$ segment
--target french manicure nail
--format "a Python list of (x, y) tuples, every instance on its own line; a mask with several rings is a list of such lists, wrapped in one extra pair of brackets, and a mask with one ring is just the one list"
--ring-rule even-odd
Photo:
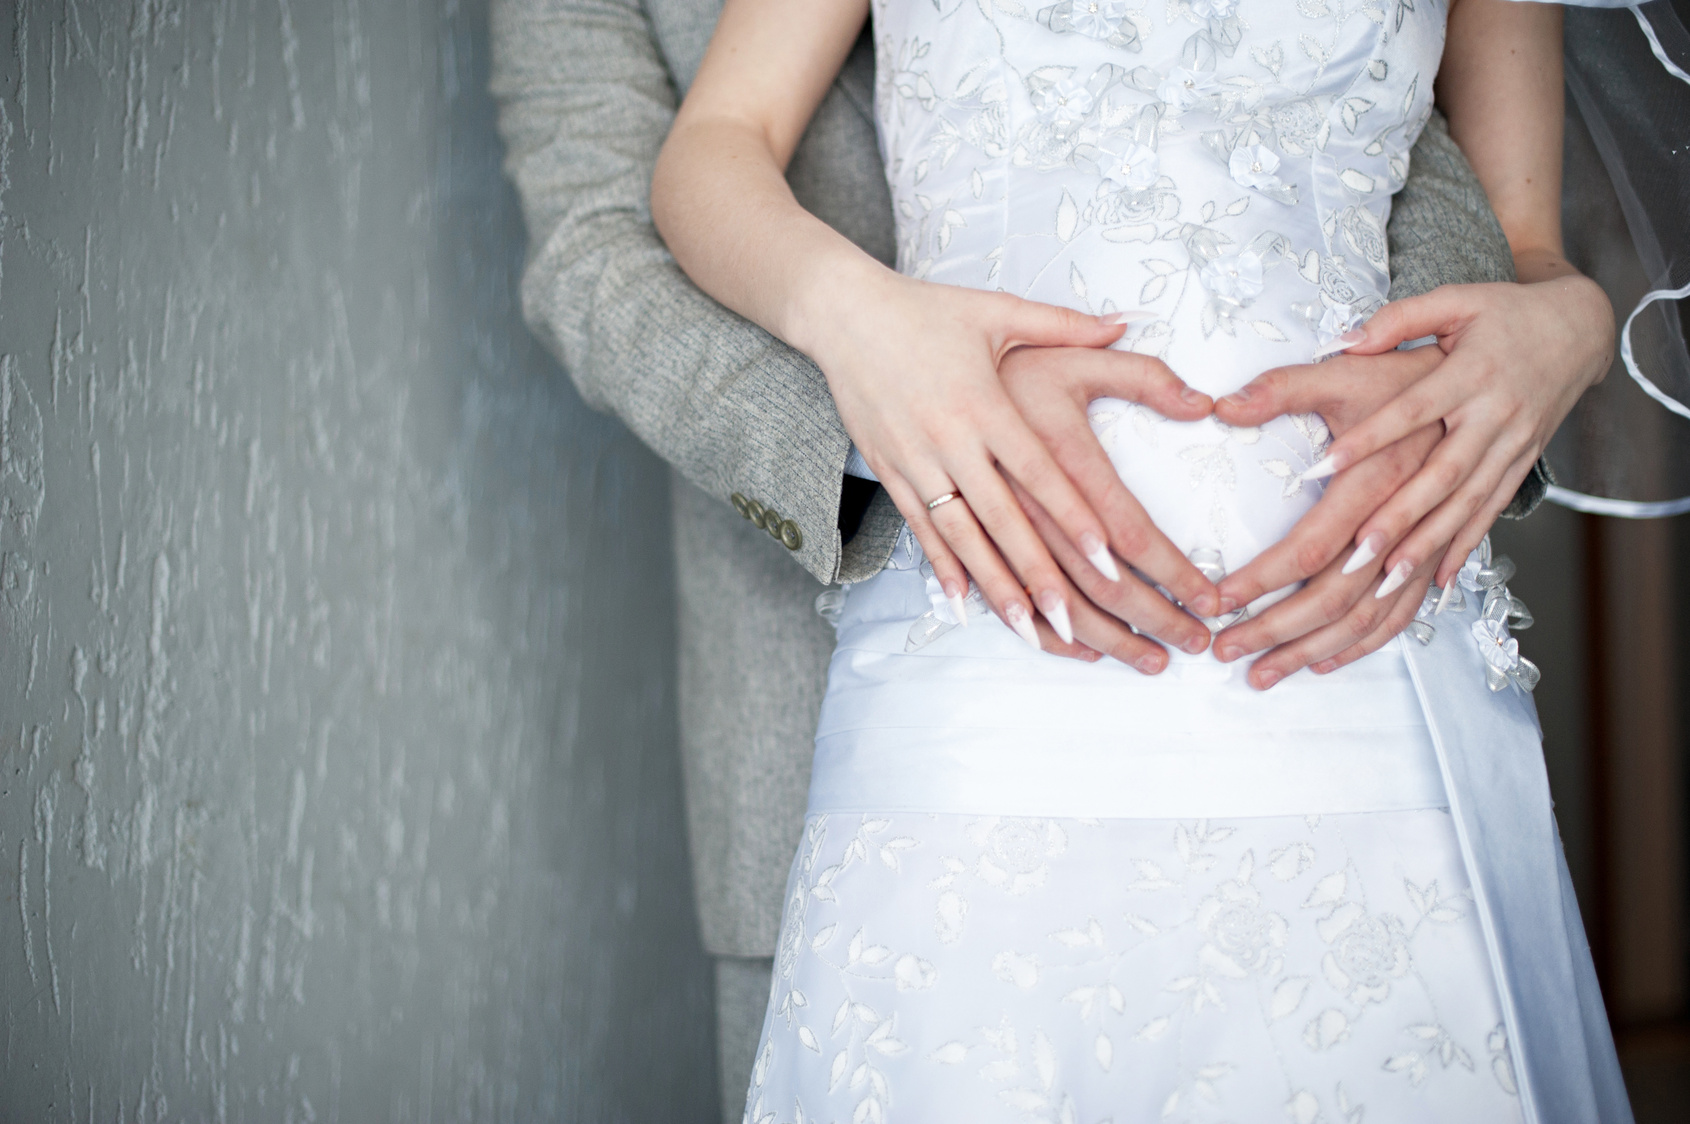
[(1366, 331), (1360, 327), (1348, 331), (1316, 349), (1313, 356), (1316, 360), (1340, 353), (1361, 342), (1366, 339)]
[(1005, 608), (1005, 615), (1010, 626), (1018, 636), (1036, 650), (1042, 651), (1035, 628), (1026, 607), (1018, 602), (1012, 602)]
[(1434, 609), (1433, 616), (1441, 615), (1449, 605), (1452, 599), (1455, 589), (1456, 578), (1452, 576), (1445, 584)]
[(948, 584), (945, 589), (945, 595), (952, 611), (961, 626), (968, 627), (968, 615), (964, 598), (958, 586)]
[(1081, 535), (1080, 544), (1083, 552), (1090, 563), (1107, 579), (1112, 582), (1120, 582), (1120, 573), (1106, 544), (1096, 535), (1089, 532)]
[(1336, 474), (1342, 466), (1338, 458), (1334, 455), (1328, 455), (1317, 462), (1301, 474), (1297, 479), (1303, 483), (1321, 480)]
[(1060, 595), (1053, 591), (1045, 590), (1038, 595), (1039, 608), (1058, 635), (1065, 643), (1072, 644), (1074, 638), (1071, 622), (1064, 602)]
[(1399, 589), (1406, 582), (1413, 571), (1414, 564), (1406, 559), (1398, 562), (1392, 569), (1375, 593), (1375, 599), (1382, 599)]
[(1133, 309), (1129, 309), (1107, 314), (1098, 318), (1103, 324), (1110, 326), (1132, 323), (1138, 321), (1152, 319), (1156, 316), (1155, 312)]
[(1341, 569), (1341, 575), (1352, 575), (1376, 558), (1385, 538), (1381, 532), (1374, 532), (1366, 537), (1357, 547)]

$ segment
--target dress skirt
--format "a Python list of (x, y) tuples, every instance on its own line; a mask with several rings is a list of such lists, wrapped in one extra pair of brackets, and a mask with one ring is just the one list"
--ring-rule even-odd
[(750, 1124), (900, 1122), (1423, 1121), (1525, 1120), (1507, 1021), (1436, 748), (1399, 641), (1331, 677), (1296, 676), (1266, 694), (1242, 685), (1243, 669), (1182, 655), (1154, 679), (1109, 662), (1089, 666), (1032, 652), (992, 616), (975, 616), (967, 628), (935, 629), (930, 612), (944, 600), (907, 535), (886, 572), (848, 591), (820, 725), (805, 832), (791, 871), (769, 1005), (746, 1107)]
[(1448, 811), (1430, 810), (1204, 820), (1029, 818), (907, 813), (811, 815), (790, 877), (771, 997), (748, 1100), (747, 1121), (1063, 1122), (1258, 1121), (1517, 1121), (1521, 1116), (1514, 1071), (1482, 935)]

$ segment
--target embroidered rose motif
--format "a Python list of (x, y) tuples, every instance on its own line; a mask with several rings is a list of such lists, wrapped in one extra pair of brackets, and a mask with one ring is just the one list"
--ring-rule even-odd
[(1211, 942), (1211, 947), (1228, 962), (1214, 965), (1229, 975), (1265, 970), (1275, 971), (1283, 958), (1289, 935), (1289, 927), (1284, 917), (1261, 906), (1259, 895), (1247, 886), (1223, 884), (1217, 893), (1200, 904), (1197, 913), (1198, 923)]
[(1341, 221), (1342, 231), (1346, 242), (1352, 250), (1361, 255), (1371, 264), (1380, 269), (1386, 269), (1388, 262), (1388, 252), (1383, 228), (1378, 218), (1365, 208), (1352, 206), (1344, 211)]
[(1274, 110), (1272, 121), (1282, 142), (1291, 142), (1304, 149), (1312, 146), (1323, 122), (1322, 116), (1314, 103), (1305, 98), (1281, 106)]
[(1247, 145), (1234, 149), (1229, 160), (1230, 173), (1234, 181), (1246, 187), (1262, 191), (1270, 191), (1280, 187), (1282, 182), (1276, 174), (1281, 162), (1279, 156), (1264, 145)]

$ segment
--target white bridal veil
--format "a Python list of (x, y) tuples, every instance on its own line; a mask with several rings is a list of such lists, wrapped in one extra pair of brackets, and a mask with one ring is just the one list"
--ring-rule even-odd
[(1690, 355), (1686, 349), (1690, 288), (1690, 39), (1679, 11), (1690, 13), (1690, 0), (1662, 0), (1634, 6), (1597, 1), (1568, 5), (1565, 21), (1567, 113), (1563, 216), (1569, 259), (1602, 286), (1613, 302), (1621, 329), (1609, 377), (1584, 395), (1553, 440), (1545, 456), (1557, 481), (1548, 498), (1579, 511), (1642, 518), (1690, 512)]

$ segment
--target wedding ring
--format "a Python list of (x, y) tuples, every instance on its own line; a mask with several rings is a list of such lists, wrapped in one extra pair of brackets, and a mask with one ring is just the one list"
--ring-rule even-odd
[(944, 504), (953, 500), (960, 498), (960, 493), (955, 491), (951, 491), (942, 495), (927, 503), (927, 509), (931, 511)]

